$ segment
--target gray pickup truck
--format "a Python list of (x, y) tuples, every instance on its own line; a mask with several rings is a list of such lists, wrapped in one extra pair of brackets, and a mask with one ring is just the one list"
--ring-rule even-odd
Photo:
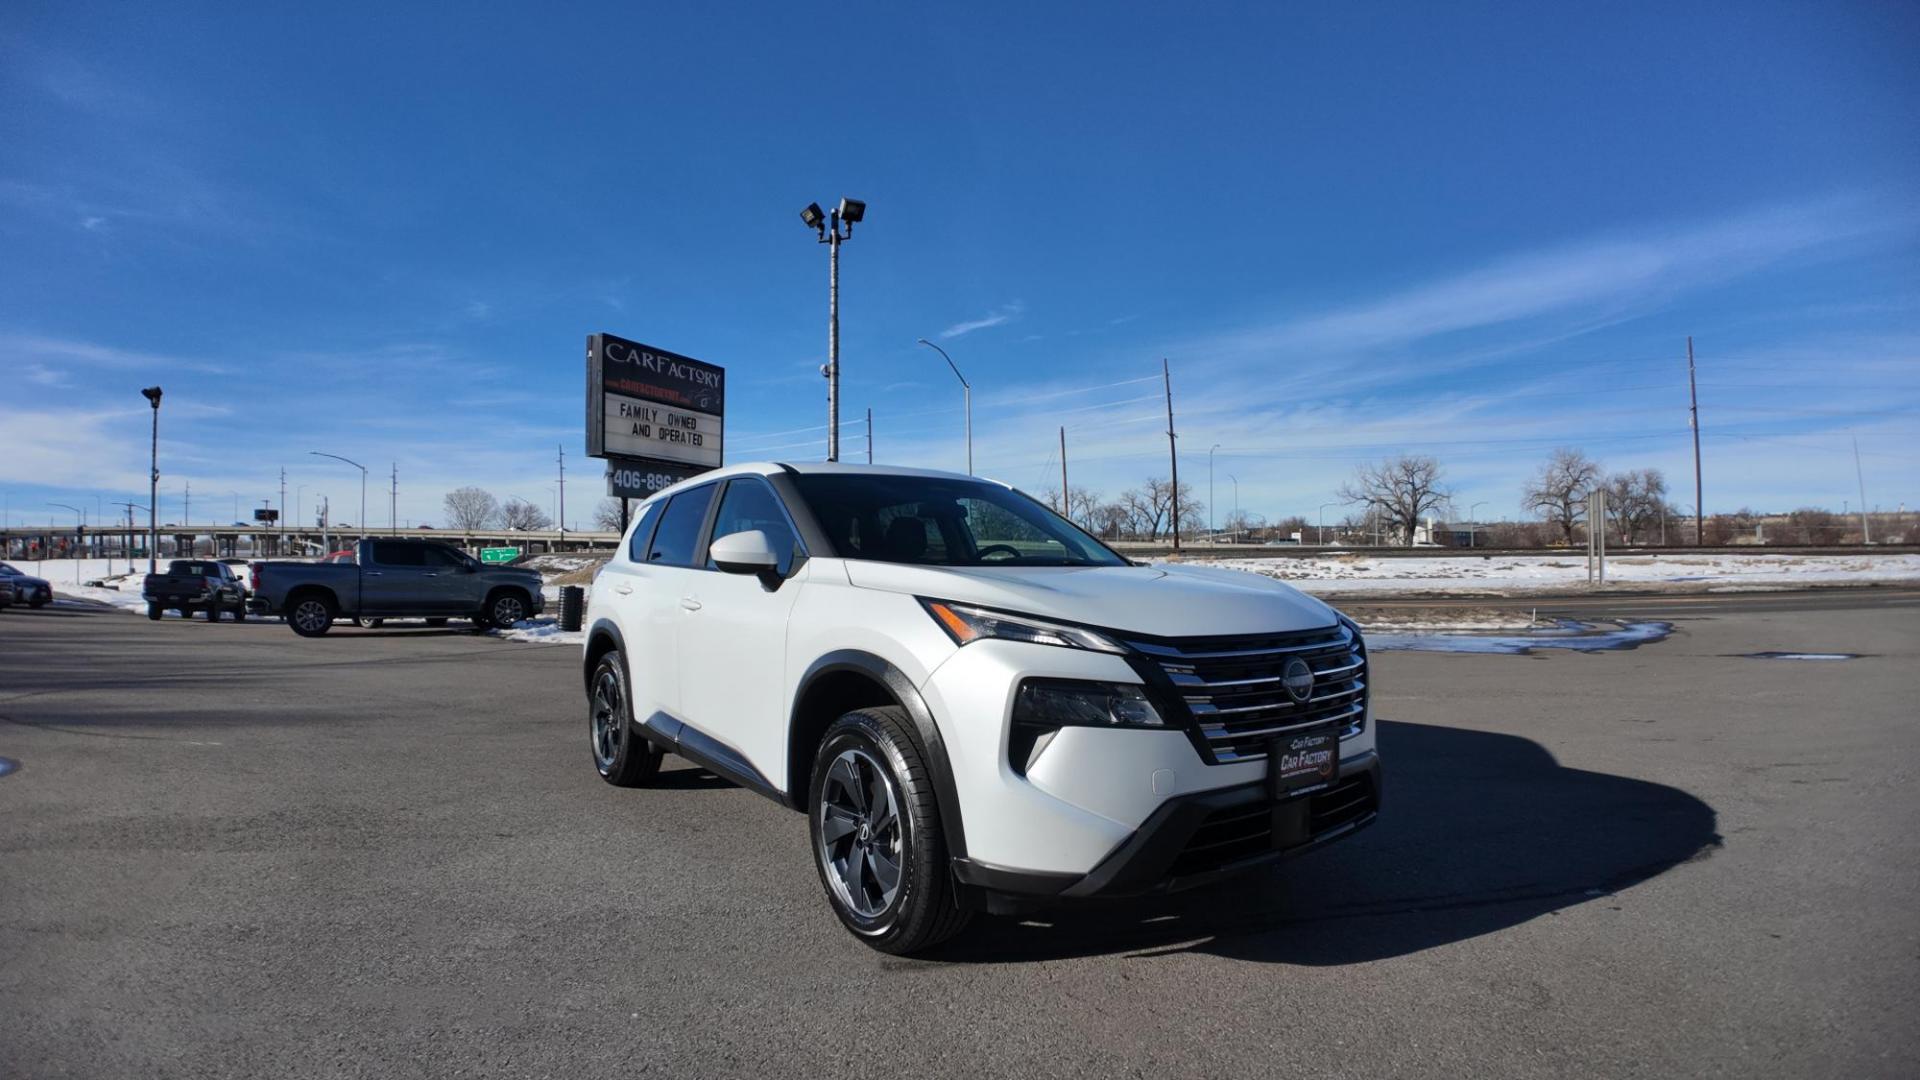
[(327, 633), (336, 619), (344, 617), (365, 620), (422, 616), (432, 624), (443, 624), (448, 617), (470, 618), (478, 629), (512, 625), (544, 609), (540, 575), (531, 569), (485, 566), (457, 548), (440, 542), (406, 539), (364, 539), (356, 546), (354, 561), (318, 563), (282, 561), (252, 563), (252, 592), (249, 609), (259, 614), (282, 615), (297, 634), (314, 638)]

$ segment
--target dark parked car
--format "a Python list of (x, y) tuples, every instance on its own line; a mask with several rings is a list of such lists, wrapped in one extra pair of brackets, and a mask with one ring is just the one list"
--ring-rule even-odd
[(352, 563), (271, 561), (252, 564), (253, 612), (282, 615), (301, 636), (321, 636), (341, 617), (370, 621), (385, 618), (425, 617), (432, 625), (451, 617), (470, 618), (478, 629), (511, 625), (543, 610), (540, 574), (528, 569), (485, 566), (456, 547), (437, 542), (412, 539), (365, 539), (356, 546)]
[(218, 621), (223, 612), (230, 613), (237, 622), (246, 618), (247, 587), (228, 565), (214, 560), (173, 560), (164, 573), (145, 575), (142, 595), (147, 603), (147, 616), (158, 621), (166, 609), (176, 610), (185, 618), (196, 612), (205, 612), (208, 621)]
[(53, 600), (53, 591), (48, 581), (28, 575), (7, 563), (0, 562), (0, 575), (10, 587), (10, 598), (12, 603), (38, 608), (45, 606)]

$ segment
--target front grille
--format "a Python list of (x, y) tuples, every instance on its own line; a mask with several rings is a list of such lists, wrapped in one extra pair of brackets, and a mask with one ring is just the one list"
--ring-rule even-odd
[(1363, 772), (1346, 777), (1328, 789), (1308, 797), (1304, 837), (1294, 832), (1290, 840), (1277, 846), (1273, 835), (1274, 807), (1266, 803), (1225, 808), (1214, 812), (1197, 827), (1167, 872), (1169, 877), (1177, 878), (1210, 872), (1285, 847), (1307, 842), (1363, 818), (1376, 810), (1377, 801), (1371, 775)]
[[(1133, 641), (1128, 644), (1156, 664), (1186, 706), (1200, 740), (1215, 764), (1264, 759), (1269, 739), (1284, 733), (1326, 723), (1338, 724), (1344, 738), (1359, 731), (1365, 716), (1367, 664), (1364, 647), (1347, 627), (1339, 625), (1315, 631), (1247, 637)], [(1285, 667), (1295, 657), (1304, 660), (1315, 674), (1310, 698), (1297, 703), (1281, 683)]]

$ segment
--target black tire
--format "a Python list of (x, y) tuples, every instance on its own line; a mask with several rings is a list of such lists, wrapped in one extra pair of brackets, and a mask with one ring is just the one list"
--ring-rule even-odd
[(481, 618), (492, 627), (509, 628), (530, 616), (530, 606), (524, 593), (515, 589), (500, 589), (488, 596)]
[(297, 596), (291, 601), (285, 614), (286, 622), (299, 636), (318, 637), (327, 633), (337, 615), (337, 608), (331, 600), (323, 595), (310, 594), (303, 596)]
[(246, 602), (244, 598), (235, 604), (233, 611), (233, 617), (236, 622), (242, 622), (246, 621), (248, 616), (246, 606)]
[(444, 617), (426, 618), (425, 623), (429, 628), (443, 628), (448, 625), (449, 619)]
[[(950, 938), (963, 929), (972, 914), (959, 905), (956, 886), (950, 874), (939, 809), (922, 748), (904, 709), (897, 707), (861, 709), (841, 716), (826, 730), (814, 759), (809, 788), (809, 835), (817, 871), (831, 907), (846, 928), (875, 950), (896, 955), (915, 954)], [(860, 805), (874, 808), (857, 814), (858, 830), (847, 828), (846, 796), (854, 789), (862, 790)], [(857, 770), (879, 767), (848, 786), (842, 759), (852, 760)], [(886, 891), (884, 867), (889, 854), (896, 869), (892, 894)], [(850, 877), (869, 911), (851, 906)], [(874, 800), (876, 794), (892, 798), (891, 817)], [(834, 814), (838, 837), (830, 837), (827, 818)], [(875, 780), (888, 786), (882, 791), (871, 786)]]
[(51, 596), (36, 596), (36, 598), (30, 601), (28, 605), (31, 609), (37, 610), (46, 606), (51, 602)]
[(588, 701), (591, 752), (597, 771), (607, 783), (622, 787), (640, 787), (649, 785), (658, 774), (664, 753), (640, 734), (634, 722), (625, 666), (618, 651), (611, 651), (600, 659), (589, 682)]
[(147, 616), (150, 620), (159, 621), (163, 616), (164, 609), (160, 605), (150, 602), (147, 606)]
[(221, 610), (218, 602), (211, 602), (205, 609), (204, 613), (206, 618), (209, 623), (218, 622), (220, 619)]

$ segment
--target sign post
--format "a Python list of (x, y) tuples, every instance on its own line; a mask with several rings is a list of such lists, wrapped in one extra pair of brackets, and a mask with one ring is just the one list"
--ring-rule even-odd
[(587, 337), (587, 454), (607, 460), (608, 494), (624, 501), (628, 499), (645, 498), (673, 484), (723, 464), (725, 373), (721, 367), (602, 332)]

